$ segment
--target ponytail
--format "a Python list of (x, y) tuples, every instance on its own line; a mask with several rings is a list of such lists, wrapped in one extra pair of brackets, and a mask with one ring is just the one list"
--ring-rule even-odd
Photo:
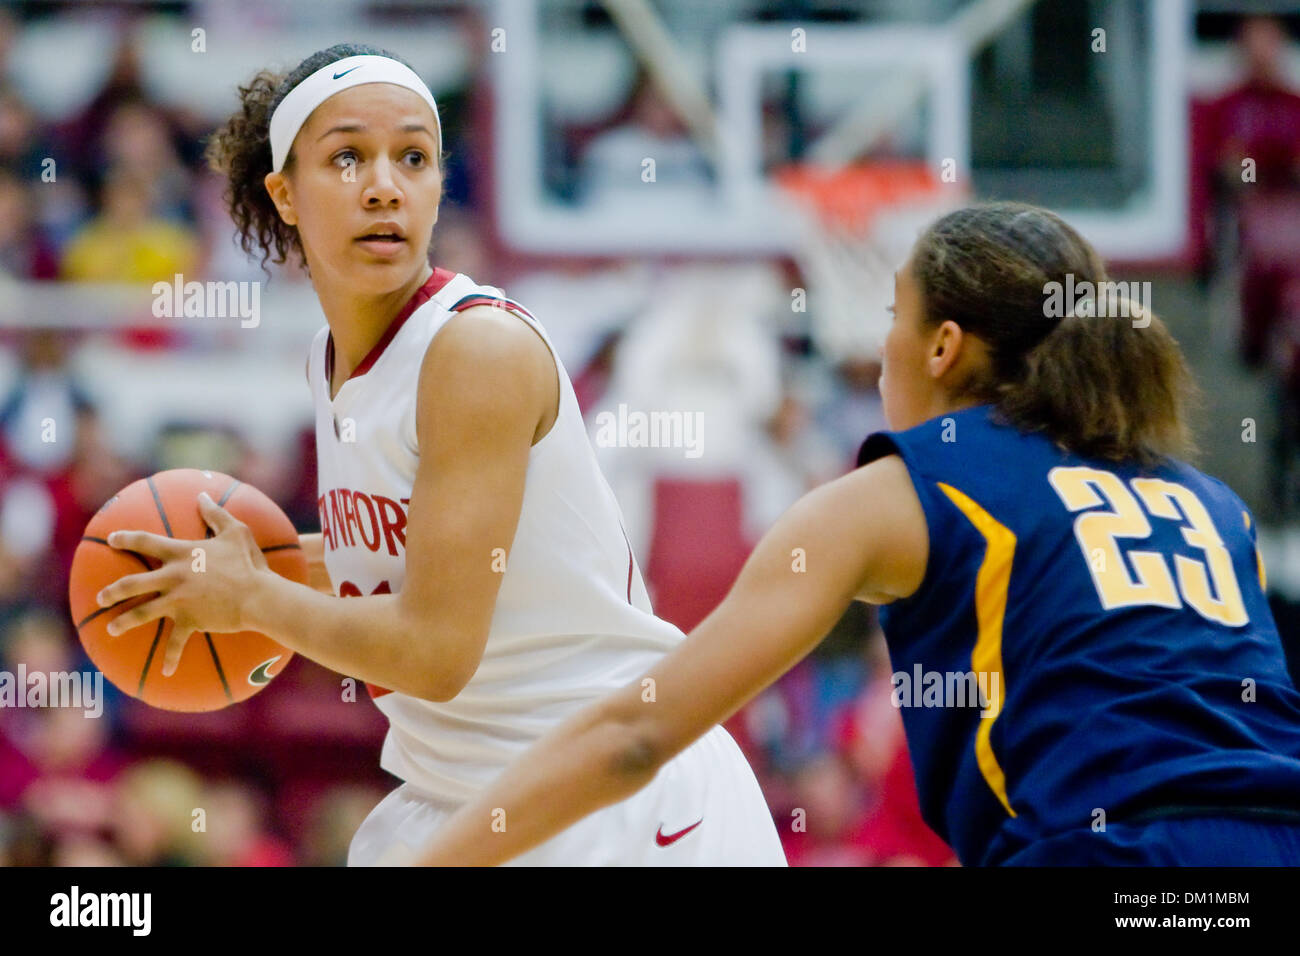
[(1115, 461), (1135, 460), (1143, 466), (1153, 466), (1165, 458), (1193, 459), (1198, 453), (1187, 422), (1189, 407), (1198, 401), (1196, 386), (1177, 343), (1157, 315), (1132, 311), (1143, 318), (1135, 323), (1128, 318), (1068, 315), (1025, 356), (1022, 376), (997, 385), (993, 400), (1004, 419), (1026, 431), (1044, 431), (1063, 447), (1083, 456)]
[(1166, 458), (1192, 459), (1197, 451), (1187, 423), (1189, 410), (1200, 396), (1179, 346), (1161, 320), (1128, 299), (1109, 300), (1120, 308), (1105, 309), (1105, 315), (1079, 314), (1072, 308), (1059, 320), (1047, 306), (1050, 288), (1107, 282), (1104, 264), (1090, 245), (1057, 215), (1040, 208), (1019, 203), (996, 202), (959, 209), (940, 218), (921, 235), (911, 257), (911, 269), (920, 289), (927, 328), (951, 320), (989, 346), (990, 366), (963, 386), (958, 397), (994, 404), (1001, 419), (1027, 432), (1044, 432), (1064, 449), (1086, 457), (1153, 465)]

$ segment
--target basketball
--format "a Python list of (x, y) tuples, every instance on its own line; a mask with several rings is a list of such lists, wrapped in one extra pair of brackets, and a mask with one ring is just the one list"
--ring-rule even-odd
[(69, 583), (70, 612), (87, 655), (111, 683), (127, 694), (161, 709), (185, 712), (214, 711), (249, 698), (265, 687), (290, 661), (293, 652), (258, 632), (194, 634), (186, 645), (175, 674), (162, 676), (163, 653), (174, 622), (166, 618), (152, 621), (114, 637), (105, 627), (120, 612), (152, 599), (156, 594), (136, 596), (109, 608), (98, 607), (96, 593), (123, 576), (157, 568), (161, 563), (155, 558), (111, 547), (106, 538), (116, 530), (141, 530), (188, 541), (213, 536), (200, 514), (196, 497), (203, 491), (251, 530), (272, 571), (305, 585), (309, 575), (295, 528), (278, 506), (258, 489), (217, 471), (173, 469), (136, 481), (109, 499), (90, 520), (74, 554)]

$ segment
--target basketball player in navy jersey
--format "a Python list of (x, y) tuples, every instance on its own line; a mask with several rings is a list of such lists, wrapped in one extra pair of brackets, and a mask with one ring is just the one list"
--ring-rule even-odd
[[(196, 503), (216, 537), (194, 542), (129, 531), (114, 543), (164, 560), (156, 571), (124, 577), (103, 590), (101, 605), (157, 591), (159, 595), (118, 615), (109, 627), (118, 632), (168, 615), (176, 622), (163, 671), (171, 674), (191, 632), (260, 631), (329, 668), (364, 681), (390, 725), (379, 762), (404, 782), (374, 809), (352, 841), (349, 864), (408, 863), (446, 818), (558, 721), (642, 673), (684, 638), (679, 630), (654, 615), (615, 500), (596, 463), (569, 378), (537, 318), (496, 288), (430, 265), (428, 253), (442, 192), (442, 131), (435, 98), (409, 65), (383, 50), (342, 44), (314, 54), (285, 76), (261, 73), (241, 93), (241, 108), (216, 135), (208, 155), (228, 177), (228, 202), (246, 251), (301, 255), (327, 320), (311, 343), (306, 370), (314, 408), (322, 534), (302, 536), (323, 594), (270, 573), (246, 526), (208, 500)], [(535, 864), (785, 864), (780, 842), (752, 770), (726, 731), (716, 727), (666, 767), (658, 784), (590, 817), (519, 859)], [(206, 549), (206, 573), (190, 570), (192, 548)]]
[[(726, 599), (681, 645), (638, 680), (561, 724), (441, 829), (422, 857), (426, 863), (490, 863), (526, 849), (592, 810), (636, 792), (678, 751), (756, 696), (813, 648), (854, 599), (879, 604), (924, 818), (966, 864), (1300, 864), (1300, 703), (1268, 605), (1251, 513), (1228, 487), (1185, 463), (1192, 450), (1185, 412), (1195, 390), (1177, 344), (1150, 313), (1112, 315), (1095, 299), (1057, 319), (1046, 306), (1053, 283), (1105, 281), (1104, 267), (1090, 246), (1058, 217), (1035, 207), (999, 202), (952, 212), (927, 229), (896, 276), (894, 319), (883, 350), (882, 398), (890, 428), (865, 439), (856, 471), (803, 497), (760, 541)], [(506, 833), (490, 832), (493, 807), (510, 816)], [(642, 700), (644, 679), (655, 681), (657, 701)]]

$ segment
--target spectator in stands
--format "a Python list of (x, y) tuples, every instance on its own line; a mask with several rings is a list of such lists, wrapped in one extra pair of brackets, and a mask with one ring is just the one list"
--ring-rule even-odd
[(114, 843), (131, 866), (193, 865), (199, 857), (199, 843), (202, 838), (193, 828), (197, 819), (194, 811), (203, 807), (201, 778), (194, 771), (177, 761), (166, 759), (152, 759), (134, 765), (124, 772), (118, 782), (112, 820)]
[(266, 832), (262, 823), (268, 818), (267, 801), (250, 786), (238, 781), (223, 781), (206, 786), (199, 805), (204, 811), (206, 829), (195, 836), (200, 865), (219, 866), (289, 866), (294, 864), (293, 852), (284, 841)]
[(1298, 268), (1289, 256), (1276, 256), (1268, 246), (1277, 230), (1260, 221), (1273, 215), (1281, 204), (1295, 208), (1300, 199), (1300, 94), (1289, 87), (1283, 67), (1288, 35), (1278, 20), (1263, 16), (1244, 19), (1237, 38), (1244, 70), (1243, 82), (1209, 106), (1209, 140), (1215, 149), (1214, 164), (1220, 189), (1241, 219), (1242, 247), (1242, 357), (1249, 365), (1258, 366), (1266, 359), (1269, 337), (1281, 312), (1283, 292)]
[(173, 133), (161, 111), (140, 100), (129, 100), (116, 107), (108, 119), (104, 132), (103, 145), (105, 169), (125, 169), (139, 174), (153, 185), (153, 205), (150, 210), (151, 216), (179, 223), (194, 222), (192, 194), (194, 186), (191, 174), (183, 165), (173, 140)]
[(147, 94), (141, 78), (140, 57), (134, 37), (134, 26), (129, 19), (118, 26), (118, 42), (103, 86), (78, 114), (61, 124), (57, 132), (63, 153), (68, 156), (74, 175), (84, 181), (93, 181), (109, 167), (105, 159), (105, 131), (110, 118), (119, 105), (129, 102), (147, 101)]
[[(5, 716), (3, 752), (4, 785), (0, 805), (17, 806), (52, 834), (91, 833), (107, 827), (112, 813), (112, 782), (125, 764), (122, 755), (109, 745), (108, 714), (100, 709), (97, 716), (83, 708), (50, 706), (15, 710)], [(51, 609), (34, 609), (24, 614), (0, 636), (5, 669), (16, 674), (21, 664), (27, 674), (41, 673), (47, 676), (81, 670), (83, 664), (63, 615)]]
[(55, 474), (71, 463), (77, 437), (78, 414), (91, 406), (90, 400), (67, 366), (69, 335), (57, 329), (33, 329), (20, 339), (20, 364), (17, 378), (6, 392), (0, 392), (0, 442), (4, 447), (4, 456), (14, 470), (43, 475)]
[[(80, 708), (51, 707), (37, 711), (36, 729), (27, 754), (33, 776), (22, 795), (22, 807), (50, 831), (58, 833), (98, 831), (110, 826), (113, 810), (112, 782), (125, 763), (121, 754), (108, 745), (108, 719), (88, 717)], [(35, 665), (28, 663), (29, 674)]]
[(1256, 166), (1256, 182), (1269, 189), (1300, 186), (1300, 96), (1286, 77), (1285, 58), (1288, 38), (1280, 20), (1263, 15), (1244, 18), (1236, 39), (1244, 72), (1241, 83), (1216, 101), (1215, 138), (1219, 148), (1219, 164), (1225, 183), (1238, 187), (1245, 185), (1242, 176), (1242, 159), (1253, 159)]
[[(20, 615), (35, 603), (50, 596), (50, 576), (47, 572), (54, 521), (54, 506), (44, 486), (31, 476), (11, 476), (0, 479), (0, 626)], [(61, 592), (63, 583), (55, 581), (52, 586)]]
[(15, 280), (49, 280), (57, 277), (59, 265), (57, 250), (36, 221), (36, 198), (32, 192), (40, 186), (31, 186), (8, 169), (0, 167), (0, 274)]
[(63, 250), (91, 216), (91, 204), (86, 184), (76, 178), (61, 165), (55, 165), (53, 179), (40, 178), (32, 184), (31, 191), (37, 201), (35, 217), (37, 227), (49, 238), (61, 255)]
[(53, 156), (54, 151), (46, 131), (41, 125), (31, 109), (13, 86), (0, 87), (0, 163), (13, 170), (16, 175), (30, 183), (38, 182), (45, 169), (44, 161)]
[(63, 278), (79, 281), (152, 283), (159, 280), (171, 282), (176, 274), (193, 275), (198, 262), (198, 240), (190, 229), (152, 216), (150, 211), (154, 205), (153, 183), (142, 173), (128, 168), (115, 168), (109, 175), (103, 189), (102, 212), (75, 237), (66, 249), (62, 269)]

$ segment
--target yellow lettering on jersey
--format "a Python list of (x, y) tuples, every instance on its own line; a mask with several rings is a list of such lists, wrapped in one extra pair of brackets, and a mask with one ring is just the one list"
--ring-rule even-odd
[(990, 737), (993, 723), (1000, 713), (1005, 695), (1001, 651), (1002, 635), (1016, 536), (961, 491), (941, 482), (937, 484), (986, 540), (986, 551), (976, 577), (975, 599), (978, 634), (972, 654), (972, 668), (977, 675), (987, 675), (990, 697), (976, 733), (975, 744), (977, 763), (986, 782), (1011, 817), (1017, 816), (1008, 800), (1005, 775), (992, 749)]
[[(1233, 569), (1232, 559), (1202, 502), (1190, 489), (1172, 482), (1151, 478), (1135, 478), (1130, 483), (1151, 515), (1173, 521), (1186, 520), (1190, 526), (1182, 529), (1183, 538), (1189, 545), (1201, 549), (1205, 555), (1205, 563), (1179, 555), (1173, 557), (1180, 590), (1185, 600), (1201, 615), (1226, 626), (1239, 626), (1250, 622)], [(1211, 594), (1211, 581), (1218, 598)]]
[[(1185, 602), (1206, 619), (1228, 626), (1242, 626), (1250, 622), (1234, 572), (1232, 559), (1205, 506), (1190, 488), (1159, 478), (1133, 478), (1127, 485), (1113, 472), (1082, 466), (1060, 466), (1050, 469), (1047, 480), (1070, 512), (1082, 512), (1074, 521), (1075, 536), (1087, 561), (1099, 548), (1108, 559), (1100, 564), (1088, 563), (1103, 609), (1153, 605), (1179, 610)], [(1178, 585), (1161, 552), (1132, 549), (1127, 553), (1135, 575), (1128, 577), (1116, 538), (1147, 539), (1153, 532), (1147, 515), (1186, 524), (1181, 530), (1185, 543), (1204, 552), (1204, 563), (1182, 555), (1172, 555)], [(1111, 511), (1096, 506), (1109, 504)]]
[[(1086, 558), (1103, 607), (1108, 610), (1124, 607), (1153, 605), (1175, 609), (1183, 606), (1163, 555), (1155, 551), (1130, 550), (1128, 556), (1135, 574), (1131, 579), (1117, 541), (1121, 538), (1144, 540), (1152, 534), (1152, 528), (1138, 501), (1115, 474), (1093, 467), (1062, 467), (1051, 468), (1047, 479), (1070, 512), (1084, 511), (1074, 522), (1075, 536)], [(1099, 550), (1106, 556), (1100, 565), (1090, 559)], [(1112, 510), (1096, 507), (1107, 503)]]

